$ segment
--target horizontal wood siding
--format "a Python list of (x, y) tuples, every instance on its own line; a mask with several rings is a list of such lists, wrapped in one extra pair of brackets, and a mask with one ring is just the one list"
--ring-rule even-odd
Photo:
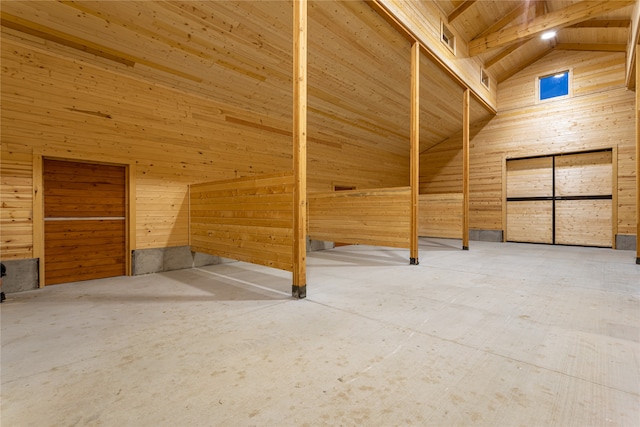
[[(634, 94), (624, 87), (624, 53), (576, 52), (553, 52), (526, 69), (500, 84), (498, 95), (499, 114), (483, 126), (471, 141), (471, 210), (470, 227), (480, 229), (501, 229), (506, 226), (501, 221), (502, 201), (502, 166), (504, 157), (513, 158), (618, 147), (618, 169), (617, 184), (618, 206), (618, 234), (636, 234), (635, 217), (635, 157)], [(536, 101), (535, 84), (537, 77), (572, 68), (574, 93), (572, 97), (540, 103)]]
[(462, 237), (462, 209), (463, 197), (462, 193), (443, 194), (423, 194), (419, 196), (420, 207), (419, 208), (419, 236), (437, 237), (444, 238), (454, 238), (458, 239)]
[(293, 193), (294, 179), (292, 173), (287, 173), (190, 185), (190, 237), (192, 250), (291, 271), (293, 267)]
[(552, 167), (553, 157), (544, 157), (542, 158), (511, 160), (507, 161), (507, 198), (516, 197), (551, 197), (553, 194), (553, 171)]
[(0, 154), (0, 201), (1, 205), (0, 214), (0, 248), (1, 258), (5, 260), (23, 258), (33, 250), (33, 199), (32, 154), (8, 151), (3, 143), (3, 148)]
[(612, 151), (601, 152), (577, 154), (556, 157), (556, 167), (555, 171), (556, 175), (556, 196), (587, 196), (612, 195)]
[(561, 200), (556, 202), (556, 243), (561, 244), (612, 247), (612, 200)]
[(552, 201), (517, 201), (507, 202), (507, 241), (518, 242), (546, 243), (549, 244), (553, 243), (553, 214)]
[[(77, 30), (90, 44), (114, 46), (111, 52), (80, 48), (2, 26), (2, 95), (1, 111), (3, 198), (2, 257), (29, 258), (33, 256), (32, 195), (33, 155), (79, 160), (134, 164), (135, 240), (131, 250), (188, 245), (188, 184), (275, 173), (292, 169), (292, 7), (290, 2), (205, 2), (190, 4), (155, 2), (97, 2), (90, 4), (66, 2), (15, 2), (3, 4), (3, 11), (67, 35)], [(404, 186), (409, 183), (409, 43), (364, 2), (313, 2), (309, 11), (308, 190), (329, 192), (335, 183), (367, 188)], [(176, 31), (184, 35), (184, 43), (175, 43)], [(125, 13), (136, 17), (135, 21), (123, 19)]]
[(351, 190), (335, 192), (317, 193), (311, 193), (308, 198), (309, 206), (308, 220), (309, 226), (309, 237), (312, 239), (345, 243), (409, 248), (410, 240), (411, 219), (410, 215), (411, 199), (410, 187), (363, 190)]
[(429, 50), (436, 53), (442, 62), (457, 73), (460, 78), (481, 98), (491, 106), (496, 106), (496, 91), (494, 85), (489, 90), (482, 84), (479, 77), (483, 62), (477, 57), (469, 57), (467, 46), (463, 38), (458, 36), (453, 28), (450, 28), (456, 37), (456, 54), (452, 53), (448, 47), (440, 40), (440, 29), (441, 21), (448, 22), (448, 19), (436, 2), (426, 1), (384, 0), (380, 2), (407, 27), (410, 31), (414, 33)]
[(45, 159), (43, 171), (44, 191), (44, 218), (69, 217), (126, 217), (126, 193), (125, 168), (121, 166), (62, 161)]
[(125, 220), (105, 220), (67, 221), (45, 221), (45, 284), (48, 285), (124, 275), (126, 262), (125, 257)]

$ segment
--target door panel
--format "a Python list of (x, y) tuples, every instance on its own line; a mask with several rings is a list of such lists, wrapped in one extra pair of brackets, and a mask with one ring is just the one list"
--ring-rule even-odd
[(125, 216), (126, 208), (126, 169), (122, 166), (105, 165), (44, 159), (43, 165), (45, 228), (45, 238), (44, 275), (45, 285), (117, 276), (126, 274), (126, 220)]
[(506, 232), (508, 241), (611, 247), (613, 238), (613, 214), (612, 195), (613, 177), (612, 150), (510, 160), (507, 161), (507, 216)]
[(553, 158), (551, 157), (529, 159), (511, 160), (507, 162), (507, 198), (518, 198), (525, 197), (529, 198), (538, 197), (551, 197), (553, 193)]
[(612, 200), (558, 200), (556, 203), (556, 243), (573, 245), (610, 247), (612, 243)]
[(507, 203), (507, 232), (508, 240), (516, 242), (547, 243), (551, 244), (553, 241), (552, 222), (553, 224), (552, 211), (552, 201), (512, 201)]
[(555, 161), (555, 195), (559, 197), (584, 196), (591, 196), (612, 195), (612, 151), (601, 152), (567, 155), (557, 157)]

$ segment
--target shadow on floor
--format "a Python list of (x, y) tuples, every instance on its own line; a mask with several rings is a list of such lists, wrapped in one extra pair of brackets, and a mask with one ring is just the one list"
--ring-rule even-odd
[(448, 251), (457, 250), (462, 250), (462, 243), (461, 239), (435, 239), (419, 238), (419, 249), (429, 251), (440, 251), (444, 250)]
[(81, 302), (107, 304), (145, 303), (150, 304), (241, 301), (282, 301), (291, 299), (291, 279), (260, 270), (256, 271), (249, 263), (243, 266), (219, 265), (130, 277), (126, 276), (67, 283), (36, 290), (12, 294), (3, 304), (3, 308), (22, 303), (41, 304), (61, 302)]
[[(341, 247), (336, 250), (329, 250), (317, 251), (309, 254), (309, 259), (321, 259), (333, 262), (326, 264), (317, 264), (314, 262), (310, 267), (349, 267), (360, 266), (365, 267), (391, 265), (395, 266), (409, 264), (409, 253), (407, 250), (390, 248), (389, 249), (377, 247), (372, 249), (371, 247), (365, 247), (357, 245)], [(335, 264), (334, 261), (338, 262), (343, 264)]]

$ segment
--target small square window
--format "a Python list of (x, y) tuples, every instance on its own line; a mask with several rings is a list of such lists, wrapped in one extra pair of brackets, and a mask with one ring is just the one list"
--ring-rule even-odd
[(541, 77), (539, 79), (539, 100), (544, 100), (557, 97), (565, 96), (569, 94), (569, 70), (547, 76)]
[(489, 88), (490, 84), (490, 80), (489, 76), (483, 68), (481, 71), (481, 81), (483, 85), (487, 88)]
[(444, 23), (445, 22), (441, 22), (441, 39), (444, 44), (455, 54), (455, 36), (451, 31)]

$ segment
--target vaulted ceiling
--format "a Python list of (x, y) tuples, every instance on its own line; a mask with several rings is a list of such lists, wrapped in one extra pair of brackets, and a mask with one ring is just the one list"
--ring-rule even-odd
[[(554, 50), (616, 51), (625, 52), (630, 39), (631, 19), (636, 1), (608, 0), (595, 1), (587, 0), (445, 0), (436, 2), (448, 20), (448, 24), (468, 44), (470, 56), (479, 56), (488, 70), (495, 76), (498, 82), (504, 81)], [(550, 30), (556, 30), (556, 35), (547, 40), (542, 40), (541, 35)]]
[[(292, 7), (290, 1), (206, 1), (177, 2), (161, 1), (2, 1), (2, 25), (4, 33), (42, 40), (44, 46), (57, 46), (73, 55), (110, 64), (122, 73), (138, 76), (225, 103), (226, 108), (210, 113), (228, 115), (227, 119), (287, 136), (291, 131)], [(333, 148), (360, 145), (383, 150), (394, 156), (408, 156), (410, 77), (410, 43), (364, 1), (331, 2), (321, 0), (309, 2), (309, 138), (313, 145)], [(436, 4), (448, 19), (448, 24), (469, 46), (470, 55), (479, 57), (499, 82), (506, 79), (555, 49), (625, 51), (630, 35), (630, 24), (635, 0), (576, 1), (572, 0), (436, 0)], [(462, 88), (438, 65), (423, 55), (421, 59), (421, 152), (428, 149), (462, 130)], [(471, 101), (471, 123), (482, 120), (491, 114), (476, 100)], [(554, 38), (544, 42), (538, 35), (551, 28), (559, 31)], [(230, 114), (229, 109), (240, 109), (251, 114)]]

